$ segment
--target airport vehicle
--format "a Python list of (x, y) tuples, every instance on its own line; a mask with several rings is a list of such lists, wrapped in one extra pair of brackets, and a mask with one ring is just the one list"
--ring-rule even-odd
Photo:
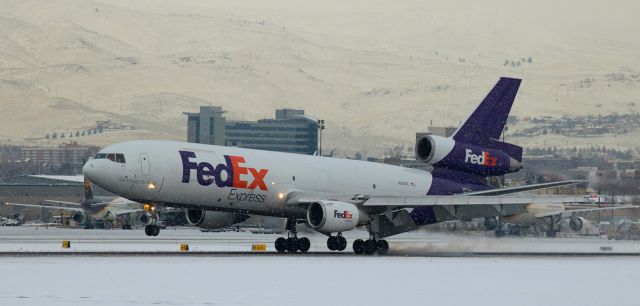
[(540, 225), (546, 227), (546, 235), (549, 237), (555, 237), (557, 233), (556, 225), (563, 219), (568, 219), (569, 227), (572, 231), (577, 232), (581, 230), (586, 220), (577, 214), (596, 211), (607, 211), (623, 209), (633, 209), (638, 207), (630, 205), (609, 207), (597, 207), (582, 205), (567, 209), (567, 206), (561, 203), (533, 203), (526, 206), (526, 211), (500, 217), (489, 217), (485, 218), (484, 225), (485, 229), (495, 231), (496, 237), (500, 237), (505, 236), (504, 223), (508, 223), (514, 226), (527, 228), (531, 226)]
[(9, 218), (0, 217), (0, 226), (20, 226), (21, 224), (22, 223), (18, 220)]
[[(352, 245), (355, 254), (387, 253), (389, 245), (383, 238), (413, 230), (419, 226), (450, 220), (510, 215), (525, 211), (530, 203), (574, 202), (576, 197), (522, 195), (527, 191), (578, 183), (569, 181), (496, 189), (487, 183), (487, 178), (521, 170), (522, 148), (499, 140), (521, 80), (502, 77), (479, 106), (450, 138), (428, 135), (419, 140), (416, 149), (417, 159), (434, 167), (431, 172), (371, 162), (171, 141), (133, 141), (107, 146), (84, 165), (83, 173), (91, 182), (112, 193), (149, 205), (162, 205), (185, 208), (190, 223), (208, 222), (212, 210), (241, 214), (274, 216), (287, 218), (288, 238), (280, 237), (274, 243), (278, 252), (309, 251), (309, 239), (297, 235), (295, 223), (306, 223), (313, 229), (328, 236), (327, 249), (343, 251), (348, 244), (342, 233), (364, 225), (370, 234), (368, 240), (356, 239)], [(108, 157), (122, 155), (122, 163)]]

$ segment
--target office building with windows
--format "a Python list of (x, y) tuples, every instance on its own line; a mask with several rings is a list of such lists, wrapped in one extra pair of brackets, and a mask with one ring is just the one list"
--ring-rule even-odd
[(275, 119), (263, 119), (255, 121), (229, 121), (223, 116), (225, 112), (218, 106), (200, 106), (200, 113), (185, 113), (188, 117), (188, 142), (240, 147), (283, 152), (306, 154), (314, 154), (318, 149), (318, 126), (317, 121), (304, 115), (304, 110), (288, 109), (276, 109)]

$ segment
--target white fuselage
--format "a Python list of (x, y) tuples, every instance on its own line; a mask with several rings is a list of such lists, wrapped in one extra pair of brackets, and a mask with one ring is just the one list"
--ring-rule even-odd
[[(105, 147), (100, 153), (109, 154), (124, 154), (126, 161), (118, 163), (106, 158), (89, 160), (83, 169), (86, 177), (99, 186), (118, 195), (135, 201), (160, 203), (188, 207), (198, 207), (215, 210), (246, 212), (252, 214), (292, 217), (303, 217), (306, 211), (300, 206), (287, 204), (288, 197), (296, 193), (329, 195), (335, 199), (349, 199), (357, 195), (371, 196), (376, 195), (408, 197), (425, 196), (431, 186), (432, 178), (430, 172), (371, 162), (228, 147), (169, 141), (133, 141)], [(232, 178), (227, 177), (231, 172), (235, 173)]]

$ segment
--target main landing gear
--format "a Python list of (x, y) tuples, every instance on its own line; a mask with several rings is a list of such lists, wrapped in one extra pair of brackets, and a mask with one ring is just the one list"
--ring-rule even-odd
[(334, 251), (343, 251), (346, 249), (347, 245), (347, 241), (342, 235), (342, 233), (338, 233), (337, 236), (329, 236), (328, 240), (327, 241), (327, 246), (329, 250)]
[(297, 238), (296, 219), (289, 219), (287, 222), (286, 229), (289, 230), (288, 236), (287, 238), (281, 237), (277, 238), (275, 242), (275, 248), (278, 253), (283, 253), (285, 252), (294, 253), (299, 251), (305, 253), (309, 251), (310, 247), (310, 241), (307, 237)]
[(158, 225), (152, 224), (153, 225), (149, 225), (145, 226), (145, 234), (148, 236), (158, 236), (160, 232), (160, 228)]
[(355, 254), (362, 254), (371, 255), (376, 253), (376, 252), (383, 255), (387, 253), (389, 249), (389, 245), (387, 241), (382, 239), (378, 240), (373, 237), (367, 240), (358, 239), (353, 242), (353, 250)]

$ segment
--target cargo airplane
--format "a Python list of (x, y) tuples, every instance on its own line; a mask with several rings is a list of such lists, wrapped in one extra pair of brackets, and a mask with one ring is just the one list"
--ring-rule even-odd
[[(131, 141), (109, 146), (100, 151), (96, 158), (88, 161), (83, 168), (84, 176), (101, 188), (128, 199), (147, 204), (184, 208), (191, 224), (206, 223), (217, 212), (271, 216), (287, 218), (288, 238), (280, 237), (274, 242), (277, 252), (308, 252), (310, 245), (309, 238), (297, 236), (296, 223), (305, 223), (313, 229), (328, 236), (327, 247), (331, 250), (345, 250), (347, 242), (342, 233), (364, 225), (370, 235), (367, 240), (356, 239), (351, 246), (356, 254), (386, 253), (390, 246), (383, 238), (413, 230), (419, 226), (451, 220), (509, 215), (526, 211), (527, 204), (540, 202), (545, 203), (573, 202), (575, 198), (538, 196), (522, 193), (533, 190), (577, 183), (569, 181), (496, 189), (487, 183), (487, 177), (503, 175), (521, 170), (522, 148), (499, 140), (521, 80), (502, 77), (479, 106), (451, 137), (427, 136), (418, 140), (415, 158), (432, 166), (431, 172), (371, 162), (172, 141)], [(120, 163), (105, 157), (111, 154), (122, 154), (127, 160)], [(149, 231), (157, 231), (152, 223)]]

